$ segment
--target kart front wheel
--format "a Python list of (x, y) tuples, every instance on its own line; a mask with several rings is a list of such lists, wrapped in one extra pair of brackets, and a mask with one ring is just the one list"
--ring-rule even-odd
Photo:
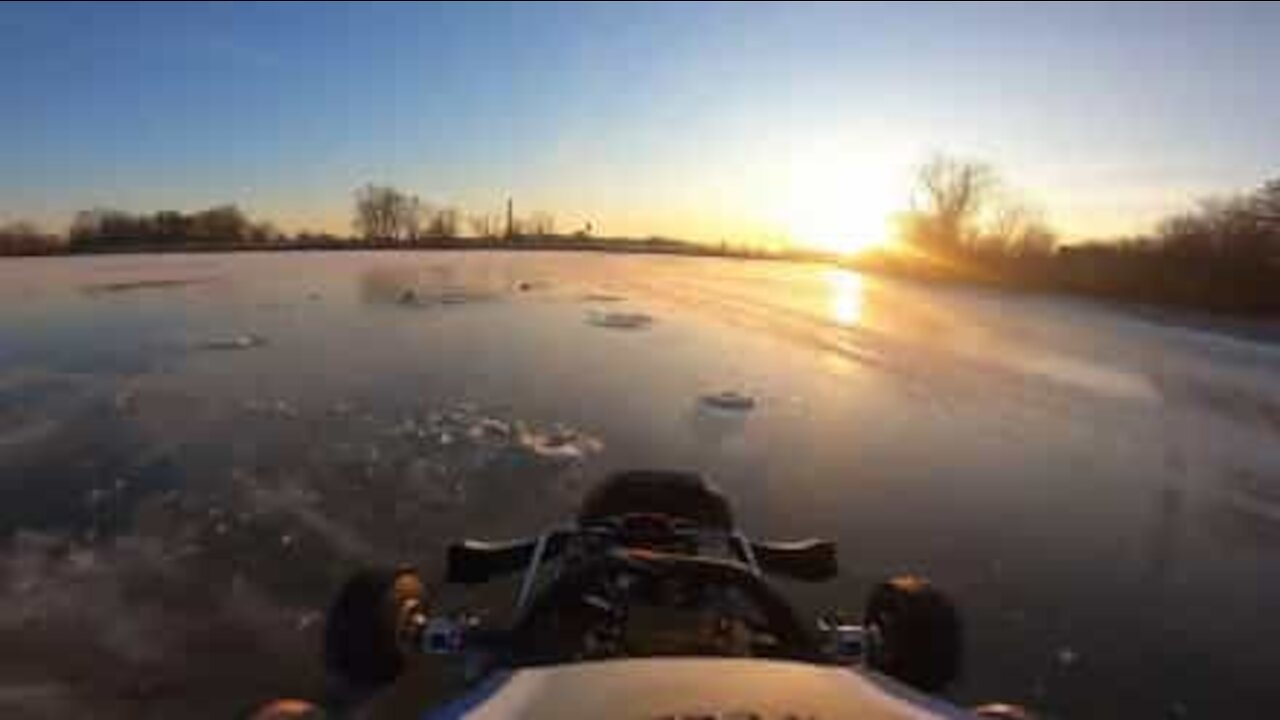
[(962, 651), (961, 628), (958, 613), (946, 596), (923, 579), (905, 576), (891, 579), (878, 585), (868, 598), (864, 620), (869, 636), (867, 662), (874, 669), (920, 690), (931, 693), (939, 692), (959, 675)]
[(356, 573), (344, 583), (327, 614), (324, 638), (324, 657), (326, 670), (353, 688), (372, 690), (390, 684), (402, 673), (406, 662), (399, 640), (402, 617), (408, 608), (420, 605), (425, 602), (423, 583), (412, 569), (367, 569)]

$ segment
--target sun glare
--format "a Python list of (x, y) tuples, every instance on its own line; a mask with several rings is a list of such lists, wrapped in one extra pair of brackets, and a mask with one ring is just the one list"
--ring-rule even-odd
[(864, 294), (862, 277), (848, 270), (834, 268), (827, 271), (826, 278), (830, 292), (830, 316), (836, 324), (846, 327), (852, 327), (861, 323), (864, 306)]
[(838, 158), (818, 158), (814, 160), (792, 163), (789, 181), (779, 209), (779, 220), (792, 242), (799, 246), (849, 255), (864, 252), (884, 245), (889, 239), (889, 219), (900, 201), (888, 183), (863, 171), (838, 167)]

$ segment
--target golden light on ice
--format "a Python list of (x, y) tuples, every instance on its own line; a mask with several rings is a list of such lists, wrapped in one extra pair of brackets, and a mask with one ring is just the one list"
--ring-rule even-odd
[(853, 272), (842, 269), (832, 269), (825, 273), (830, 292), (829, 309), (832, 320), (838, 325), (849, 327), (858, 325), (862, 318), (864, 306), (864, 296), (863, 277)]

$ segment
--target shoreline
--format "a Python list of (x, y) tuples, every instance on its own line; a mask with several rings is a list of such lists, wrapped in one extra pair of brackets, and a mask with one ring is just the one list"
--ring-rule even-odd
[(602, 238), (580, 239), (563, 237), (523, 238), (514, 240), (460, 237), (417, 241), (374, 241), (341, 239), (329, 240), (324, 239), (281, 242), (246, 242), (118, 243), (74, 247), (64, 246), (32, 252), (0, 254), (0, 258), (9, 257), (64, 257), (88, 255), (265, 252), (486, 250), (517, 251), (569, 251), (664, 254), (736, 258), (817, 261), (837, 262), (836, 257), (826, 253), (802, 251), (772, 251), (725, 247), (664, 238)]
[(1083, 300), (1157, 324), (1202, 330), (1269, 345), (1280, 343), (1280, 313), (1219, 309), (1139, 298), (1127, 298), (1110, 293), (1095, 293), (1061, 286), (1014, 280), (994, 274), (979, 277), (971, 273), (950, 273), (925, 270), (917, 271), (873, 257), (850, 258), (817, 251), (791, 250), (754, 250), (663, 238), (612, 238), (528, 237), (515, 240), (463, 237), (420, 241), (372, 241), (343, 239), (274, 243), (250, 242), (238, 243), (216, 242), (163, 244), (147, 243), (94, 246), (73, 248), (65, 246), (38, 252), (0, 254), (0, 262), (10, 258), (66, 258), (114, 255), (148, 255), (325, 252), (421, 252), (444, 251), (537, 252), (578, 252), (676, 256), (824, 264), (865, 274), (936, 285), (993, 291), (1018, 296), (1042, 296), (1073, 300)]

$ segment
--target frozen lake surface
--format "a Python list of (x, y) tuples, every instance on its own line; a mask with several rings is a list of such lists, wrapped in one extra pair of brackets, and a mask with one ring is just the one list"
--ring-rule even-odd
[[(0, 647), (0, 714), (9, 717), (225, 717), (266, 696), (319, 694), (319, 615), (343, 575), (363, 563), (409, 561), (438, 576), (444, 544), (453, 537), (522, 535), (568, 515), (587, 485), (613, 468), (668, 467), (704, 470), (729, 494), (748, 533), (775, 537), (828, 536), (841, 543), (842, 578), (826, 585), (790, 587), (805, 609), (859, 611), (871, 583), (892, 573), (923, 573), (954, 594), (967, 624), (967, 663), (957, 700), (1022, 702), (1064, 717), (1272, 717), (1280, 703), (1280, 574), (1280, 347), (1144, 321), (1091, 303), (890, 281), (817, 266), (687, 258), (554, 253), (444, 252), (132, 256), (0, 260)], [(500, 608), (506, 595), (445, 589), (440, 602)]]

